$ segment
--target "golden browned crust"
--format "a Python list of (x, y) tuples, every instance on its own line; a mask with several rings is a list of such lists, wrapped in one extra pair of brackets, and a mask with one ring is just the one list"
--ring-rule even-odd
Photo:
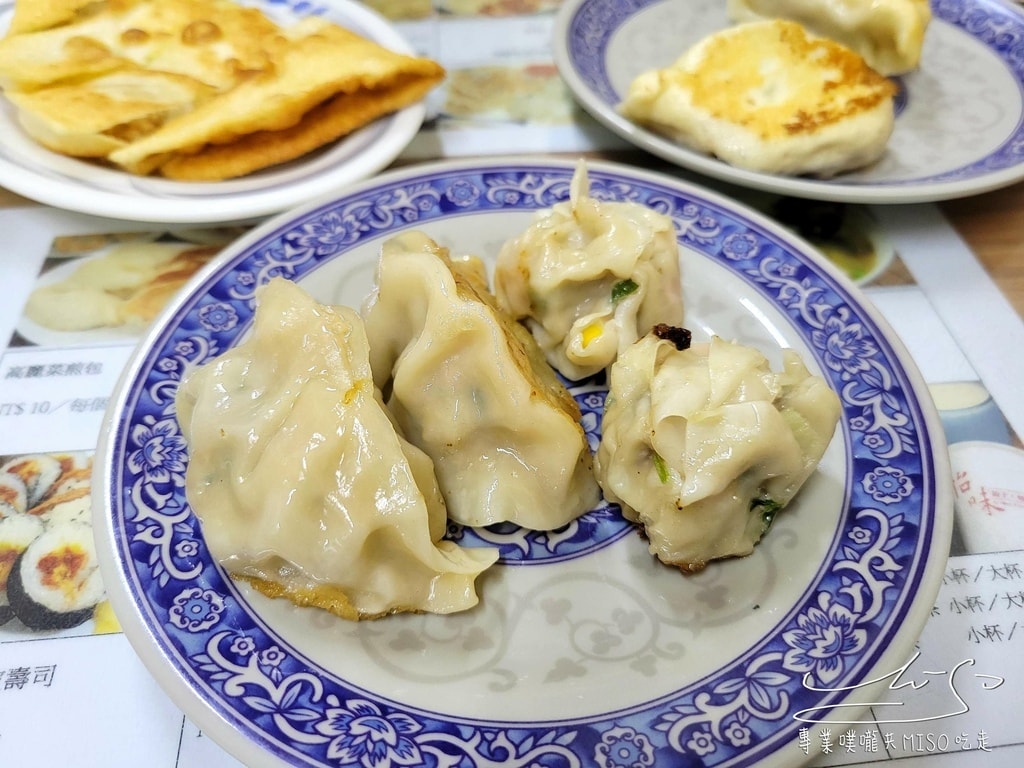
[(301, 587), (290, 586), (258, 577), (238, 574), (231, 574), (236, 580), (246, 582), (263, 595), (272, 599), (285, 598), (301, 607), (317, 607), (348, 621), (372, 620), (398, 613), (420, 612), (410, 608), (397, 608), (384, 612), (371, 614), (359, 612), (352, 604), (345, 592), (336, 586), (324, 584), (320, 584), (313, 587)]
[(527, 329), (499, 307), (496, 299), (486, 284), (481, 282), (477, 273), (448, 258), (446, 250), (441, 249), (439, 254), (453, 275), (460, 296), (481, 303), (492, 313), (502, 332), (512, 359), (516, 366), (531, 385), (531, 395), (550, 404), (578, 423), (582, 417), (579, 405), (551, 369), (536, 341)]
[(442, 66), (429, 59), (396, 53), (319, 17), (310, 17), (288, 28), (279, 27), (256, 9), (221, 0), (18, 0), (19, 26), (0, 41), (0, 83), (16, 107), (23, 127), (37, 142), (61, 154), (106, 161), (137, 175), (158, 173), (177, 180), (214, 181), (241, 176), (300, 157), (419, 100), (446, 76)]
[(379, 117), (392, 113), (421, 99), (443, 77), (439, 69), (430, 77), (399, 77), (390, 87), (373, 90), (361, 90), (351, 94), (339, 94), (318, 105), (302, 116), (296, 125), (279, 131), (259, 131), (246, 135), (226, 144), (208, 144), (194, 154), (179, 154), (158, 166), (161, 175), (175, 180), (206, 181), (242, 176), (264, 168), (294, 160), (349, 134)]
[[(151, 72), (185, 76), (220, 91), (232, 88), (253, 73), (267, 70), (285, 43), (282, 29), (255, 8), (241, 6), (228, 0), (105, 0), (87, 6), (54, 25), (16, 34), (11, 32), (0, 41), (0, 79), (7, 87), (26, 91), (63, 83), (86, 84), (92, 77), (133, 65)], [(18, 0), (17, 9), (34, 8), (40, 0)]]
[[(809, 36), (800, 24), (777, 20), (773, 23), (738, 27), (732, 34), (719, 36), (714, 45), (709, 45), (698, 69), (684, 76), (694, 105), (715, 117), (737, 123), (766, 140), (786, 136), (815, 133), (830, 125), (837, 124), (854, 115), (872, 110), (895, 95), (896, 88), (889, 80), (870, 68), (862, 58), (849, 49), (825, 38)], [(787, 97), (754, 105), (748, 101), (748, 94), (759, 89), (774, 89), (773, 78), (788, 86)], [(766, 60), (785, 65), (785, 75), (761, 66)]]

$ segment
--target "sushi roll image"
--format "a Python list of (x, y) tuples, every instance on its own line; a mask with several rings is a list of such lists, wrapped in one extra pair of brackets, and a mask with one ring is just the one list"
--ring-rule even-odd
[(44, 525), (40, 519), (34, 516), (25, 514), (13, 514), (0, 519), (0, 624), (5, 624), (14, 617), (14, 612), (9, 603), (7, 592), (9, 577), (15, 563), (32, 542), (43, 533)]
[(94, 608), (105, 596), (94, 545), (91, 525), (77, 520), (53, 522), (42, 531), (14, 561), (7, 583), (7, 595), (11, 610), (26, 627), (36, 630), (53, 630), (66, 629), (80, 625), (92, 617)]
[(24, 483), (27, 493), (27, 508), (37, 505), (65, 471), (60, 460), (54, 456), (47, 454), (31, 454), (11, 458), (0, 467), (0, 473), (8, 473), (19, 477)]
[(31, 513), (41, 519), (47, 527), (64, 522), (73, 521), (91, 524), (92, 519), (91, 508), (91, 499), (88, 488), (78, 488), (58, 493), (49, 498), (42, 504), (34, 508)]
[(80, 491), (88, 493), (91, 486), (92, 462), (91, 456), (79, 454), (54, 454), (54, 458), (59, 461), (62, 469), (61, 475), (55, 481), (47, 493), (46, 498), (62, 497), (71, 492)]
[(3, 471), (0, 475), (0, 518), (27, 511), (28, 495), (26, 486), (21, 477), (13, 473)]

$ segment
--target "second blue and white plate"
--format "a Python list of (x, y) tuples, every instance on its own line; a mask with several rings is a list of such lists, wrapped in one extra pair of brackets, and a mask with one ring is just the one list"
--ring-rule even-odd
[[(677, 229), (688, 324), (697, 339), (713, 333), (760, 347), (778, 366), (780, 346), (792, 347), (842, 395), (842, 421), (819, 469), (750, 557), (716, 563), (689, 578), (655, 561), (615, 507), (603, 503), (564, 529), (540, 533), (504, 528), (450, 532), (468, 546), (481, 542), (499, 546), (502, 560), (480, 580), (481, 605), (457, 616), (399, 615), (357, 624), (262, 596), (231, 580), (212, 559), (182, 487), (189, 454), (175, 417), (174, 394), (183, 373), (239, 342), (252, 323), (256, 288), (275, 275), (295, 280), (322, 301), (358, 307), (370, 291), (381, 242), (403, 230), (419, 228), (456, 253), (475, 253), (491, 263), (502, 242), (525, 228), (536, 212), (568, 197), (573, 162), (506, 160), (424, 165), (386, 174), (338, 197), (278, 216), (230, 247), (158, 321), (129, 364), (113, 399), (97, 456), (93, 506), (104, 580), (126, 635), (154, 676), (195, 723), (247, 766), (413, 765), (470, 768), (493, 766), (795, 765), (808, 759), (800, 730), (827, 717), (850, 723), (875, 688), (868, 683), (908, 662), (939, 588), (951, 533), (951, 482), (941, 427), (919, 374), (888, 326), (852, 284), (805, 244), (750, 209), (676, 179), (610, 163), (590, 163), (591, 192), (598, 198), (637, 201), (668, 214)], [(598, 441), (606, 388), (596, 379), (571, 386), (593, 447)]]
[(895, 79), (899, 87), (895, 128), (883, 158), (870, 167), (828, 179), (781, 176), (745, 170), (683, 146), (627, 120), (616, 111), (633, 79), (643, 71), (668, 66), (705, 35), (730, 26), (722, 0), (566, 0), (556, 19), (553, 39), (556, 64), (572, 93), (587, 111), (619, 136), (656, 156), (700, 174), (750, 188), (814, 199), (871, 203), (911, 203), (962, 197), (1005, 186), (1024, 178), (1024, 12), (998, 0), (932, 0), (933, 18), (927, 30), (919, 69)]

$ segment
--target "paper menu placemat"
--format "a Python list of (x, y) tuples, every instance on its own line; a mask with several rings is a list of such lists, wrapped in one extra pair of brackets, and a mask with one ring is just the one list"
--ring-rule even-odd
[(496, 146), (505, 154), (627, 149), (630, 145), (602, 127), (577, 104), (557, 72), (551, 50), (554, 16), (549, 13), (524, 13), (518, 15), (431, 14), (428, 18), (396, 21), (396, 25), (417, 51), (442, 63), (448, 73), (445, 82), (427, 97), (427, 116), (424, 126), (401, 156), (406, 161), (494, 153)]
[(1024, 324), (960, 237), (948, 224), (934, 205), (878, 207), (876, 213), (892, 239), (916, 282), (942, 320), (944, 333), (953, 339), (982, 379), (1016, 432), (1024, 435), (1024, 399), (1021, 395), (1020, 382), (1024, 381), (1024, 357), (1015, 351), (1024, 349)]
[(900, 765), (922, 761), (925, 765), (1017, 766), (1024, 757), (1024, 733), (1018, 716), (1021, 684), (1024, 680), (1024, 655), (1018, 650), (1024, 642), (1024, 553), (1018, 551), (951, 557), (933, 613), (913, 655), (887, 675), (887, 688), (861, 721), (845, 725), (807, 723), (805, 735), (808, 753), (823, 752), (813, 762), (814, 767), (861, 764), (898, 759)]

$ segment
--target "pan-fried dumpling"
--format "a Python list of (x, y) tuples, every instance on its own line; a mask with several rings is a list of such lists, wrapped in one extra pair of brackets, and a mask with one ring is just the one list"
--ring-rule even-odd
[(581, 424), (578, 405), (549, 367), (527, 331), (499, 310), (488, 290), (481, 262), (450, 259), (447, 251), (421, 232), (411, 231), (385, 242), (379, 259), (377, 288), (364, 313), (375, 381), (408, 439), (432, 457), (451, 520), (463, 525), (482, 526), (506, 521), (534, 530), (549, 530), (565, 525), (597, 504), (599, 493), (592, 471), (592, 456)]
[(660, 325), (620, 357), (610, 370), (610, 390), (595, 467), (606, 498), (621, 505), (624, 516), (640, 526), (649, 540), (650, 551), (662, 561), (688, 572), (699, 571), (710, 560), (749, 554), (781, 508), (785, 507), (816, 468), (833, 435), (839, 416), (839, 399), (823, 378), (811, 375), (796, 352), (783, 349), (783, 372), (773, 373), (766, 358), (754, 348), (714, 338), (708, 343), (689, 345), (689, 331)]
[(272, 597), (285, 596), (300, 605), (315, 605), (348, 619), (371, 618), (401, 611), (451, 613), (477, 604), (474, 580), (497, 559), (493, 548), (463, 548), (445, 539), (446, 513), (429, 458), (401, 437), (373, 386), (363, 322), (353, 309), (320, 305), (296, 285), (278, 277), (260, 290), (251, 337), (190, 373), (181, 384), (176, 399), (177, 414), (191, 454), (186, 474), (186, 496), (199, 519), (211, 554), (232, 574)]
[(495, 271), (495, 292), (500, 306), (530, 329), (551, 365), (566, 377), (575, 381), (604, 370), (622, 351), (658, 323), (681, 325), (683, 318), (678, 250), (672, 219), (634, 201), (601, 201), (590, 196), (587, 169), (581, 163), (573, 177), (569, 200), (542, 211), (528, 229), (505, 244), (500, 251)]

